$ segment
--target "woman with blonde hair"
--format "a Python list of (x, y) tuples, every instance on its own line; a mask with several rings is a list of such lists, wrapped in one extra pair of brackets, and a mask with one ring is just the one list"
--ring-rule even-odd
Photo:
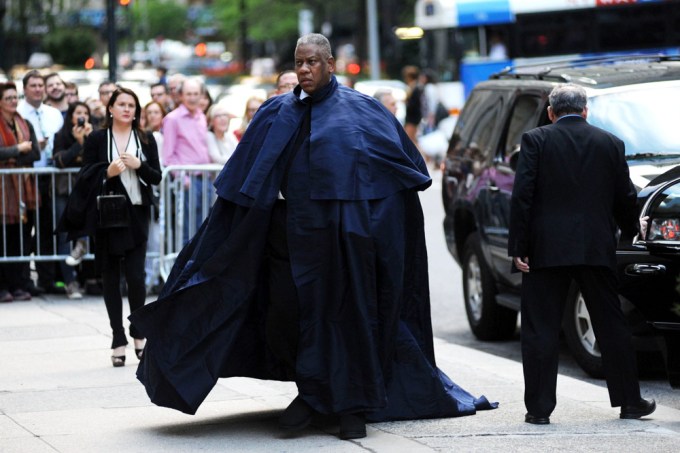
[(236, 138), (240, 141), (248, 126), (252, 120), (255, 114), (264, 101), (265, 100), (257, 96), (253, 96), (247, 100), (245, 110), (240, 127), (234, 131)]
[(145, 131), (151, 132), (156, 141), (158, 150), (162, 149), (163, 141), (163, 137), (161, 129), (163, 119), (167, 113), (162, 104), (156, 101), (151, 101), (145, 105), (142, 111), (142, 117)]
[(238, 143), (236, 135), (228, 133), (230, 123), (234, 116), (230, 113), (224, 105), (216, 104), (209, 108), (207, 117), (209, 130), (208, 133), (208, 149), (212, 163), (225, 164), (233, 153)]

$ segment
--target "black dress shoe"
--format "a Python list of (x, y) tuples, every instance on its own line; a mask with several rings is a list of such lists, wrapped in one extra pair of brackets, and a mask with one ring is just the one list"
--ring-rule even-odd
[(26, 301), (31, 300), (31, 294), (28, 292), (21, 289), (16, 289), (12, 294), (13, 299), (16, 301)]
[(357, 439), (366, 437), (366, 431), (365, 418), (363, 414), (358, 413), (356, 414), (346, 414), (340, 416), (340, 421), (339, 438), (343, 440)]
[(279, 420), (279, 427), (288, 431), (297, 431), (303, 429), (309, 425), (312, 419), (315, 410), (299, 397), (298, 395), (284, 411)]
[(0, 293), (0, 303), (7, 303), (15, 301), (12, 295), (9, 291), (5, 290), (1, 290)]
[(655, 411), (656, 407), (655, 399), (650, 400), (640, 399), (637, 405), (627, 405), (621, 407), (620, 418), (623, 419), (637, 419), (649, 415)]
[(527, 413), (525, 416), (525, 422), (527, 423), (541, 425), (545, 425), (550, 424), (550, 418), (548, 417), (540, 417)]

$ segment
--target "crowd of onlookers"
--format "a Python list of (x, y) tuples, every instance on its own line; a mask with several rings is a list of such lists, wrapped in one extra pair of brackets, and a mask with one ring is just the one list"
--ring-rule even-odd
[[(90, 248), (87, 237), (67, 242), (65, 233), (54, 234), (55, 227), (64, 210), (76, 175), (75, 171), (55, 174), (22, 174), (3, 177), (7, 187), (0, 202), (0, 254), (4, 256), (42, 256), (35, 261), (34, 279), (28, 262), (0, 262), (0, 302), (22, 301), (44, 293), (63, 294), (73, 299), (81, 298), (84, 292), (99, 294), (101, 288), (90, 262), (82, 260)], [(0, 111), (4, 119), (0, 133), (0, 168), (28, 168), (32, 167), (79, 168), (82, 164), (83, 145), (91, 132), (104, 126), (108, 102), (119, 85), (109, 80), (99, 83), (98, 95), (83, 99), (79, 98), (78, 85), (63, 80), (57, 72), (46, 74), (31, 69), (22, 79), (23, 99), (19, 99), (19, 88), (12, 82), (0, 83)], [(179, 74), (163, 75), (149, 87), (151, 100), (143, 107), (140, 121), (145, 130), (152, 132), (157, 144), (162, 165), (226, 164), (255, 113), (265, 99), (253, 96), (247, 100), (243, 117), (238, 119), (225, 104), (214, 103), (206, 86), (200, 79)], [(270, 95), (288, 92), (297, 85), (297, 77), (293, 71), (286, 71), (279, 75), (276, 88)], [(200, 176), (194, 176), (186, 183), (195, 187), (187, 192), (194, 198), (193, 209), (205, 209), (200, 202), (201, 191), (207, 186)], [(157, 292), (162, 284), (153, 268), (152, 259), (147, 259), (147, 292)], [(152, 223), (148, 250), (158, 252), (158, 222)], [(66, 260), (46, 260), (42, 257), (67, 255)], [(185, 222), (184, 241), (188, 240), (189, 222)], [(195, 218), (199, 225), (205, 212), (199, 212)], [(12, 214), (11, 206), (21, 206), (22, 200), (23, 208)], [(189, 208), (189, 195), (184, 199), (185, 209)], [(39, 194), (28, 193), (37, 187)]]
[[(68, 255), (66, 260), (35, 260), (35, 281), (31, 276), (29, 263), (0, 263), (0, 302), (24, 300), (43, 293), (62, 293), (71, 298), (81, 298), (84, 291), (97, 294), (101, 289), (90, 263), (82, 259), (91, 248), (86, 237), (67, 242), (65, 234), (55, 234), (54, 229), (65, 208), (76, 172), (60, 174), (21, 175), (22, 180), (3, 178), (23, 190), (3, 190), (4, 209), (0, 211), (0, 252), (5, 256), (26, 256), (32, 253), (41, 256)], [(97, 95), (81, 100), (77, 84), (65, 81), (55, 72), (45, 74), (32, 69), (22, 77), (23, 99), (19, 99), (17, 86), (10, 82), (0, 84), (0, 111), (4, 119), (0, 133), (0, 168), (34, 167), (77, 168), (81, 166), (84, 141), (92, 131), (103, 127), (106, 122), (107, 106), (118, 85), (108, 79), (100, 83)], [(167, 76), (159, 71), (159, 79), (149, 86), (150, 102), (143, 106), (140, 122), (143, 128), (152, 133), (156, 141), (162, 165), (226, 164), (256, 112), (265, 99), (255, 96), (247, 99), (243, 116), (237, 119), (229, 105), (214, 102), (205, 84), (199, 79), (178, 73)], [(404, 69), (405, 80), (409, 85), (405, 128), (415, 142), (435, 124), (434, 108), (429, 80), (412, 67)], [(201, 198), (210, 181), (197, 174), (184, 180), (183, 212), (188, 216), (191, 208), (191, 222), (185, 220), (181, 238), (185, 243), (196, 230), (207, 213)], [(292, 69), (279, 74), (270, 96), (290, 92), (297, 84), (297, 75)], [(148, 258), (146, 270), (148, 292), (157, 292), (162, 284), (154, 267), (153, 258)], [(396, 114), (396, 100), (389, 90), (379, 90), (374, 96), (390, 111)], [(147, 251), (159, 252), (159, 225), (153, 221)], [(19, 192), (25, 206), (20, 215), (12, 216), (7, 207), (19, 204)], [(31, 194), (31, 188), (37, 188), (39, 193)]]

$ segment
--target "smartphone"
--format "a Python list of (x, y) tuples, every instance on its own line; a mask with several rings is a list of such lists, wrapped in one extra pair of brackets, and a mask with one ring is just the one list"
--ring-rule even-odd
[(85, 122), (85, 118), (81, 117), (79, 118), (77, 118), (77, 126), (81, 127), (84, 126)]

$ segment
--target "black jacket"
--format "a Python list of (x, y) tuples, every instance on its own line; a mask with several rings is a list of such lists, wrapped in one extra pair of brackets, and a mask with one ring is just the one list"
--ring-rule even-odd
[(587, 265), (616, 267), (616, 223), (627, 234), (633, 235), (637, 229), (636, 191), (630, 180), (623, 142), (612, 134), (590, 125), (582, 117), (568, 116), (555, 123), (528, 131), (522, 137), (521, 151), (512, 195), (508, 255), (515, 257), (528, 257), (532, 269), (558, 266)]
[[(70, 195), (65, 209), (56, 231), (67, 231), (69, 240), (85, 236), (95, 237), (96, 248), (95, 255), (98, 267), (102, 264), (101, 259), (104, 251), (113, 254), (119, 254), (147, 240), (148, 230), (148, 215), (140, 218), (138, 210), (134, 209), (129, 202), (131, 224), (131, 228), (108, 231), (97, 228), (97, 216), (96, 199), (98, 195), (111, 192), (128, 195), (119, 177), (106, 179), (106, 173), (109, 163), (107, 152), (107, 129), (92, 132), (85, 141), (83, 153), (83, 165)], [(136, 170), (139, 178), (143, 206), (152, 206), (153, 200), (151, 185), (158, 185), (161, 180), (161, 172), (156, 142), (151, 133), (147, 133), (147, 144), (140, 140), (143, 156), (141, 167)], [(114, 235), (116, 240), (109, 240), (109, 235)]]

